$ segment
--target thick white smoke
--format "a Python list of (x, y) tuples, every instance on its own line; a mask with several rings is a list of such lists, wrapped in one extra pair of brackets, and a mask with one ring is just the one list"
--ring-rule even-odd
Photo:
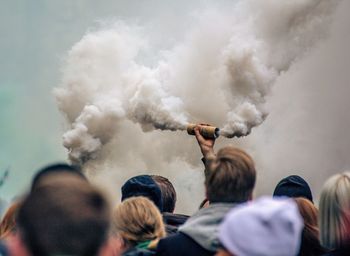
[(83, 163), (87, 160), (95, 158), (102, 146), (111, 140), (117, 131), (120, 120), (127, 118), (141, 125), (144, 131), (155, 129), (169, 130), (186, 129), (186, 117), (182, 108), (182, 103), (180, 99), (173, 96), (169, 96), (163, 88), (159, 70), (147, 68), (136, 63), (135, 59), (142, 46), (142, 39), (136, 36), (135, 32), (121, 24), (117, 24), (107, 29), (88, 34), (73, 47), (68, 56), (63, 78), (62, 87), (56, 89), (55, 93), (60, 109), (67, 117), (72, 126), (63, 136), (63, 145), (70, 150), (69, 155), (71, 160), (78, 163)]
[[(193, 149), (196, 145), (186, 136), (178, 133), (158, 132), (153, 129), (170, 130), (181, 130), (185, 128), (188, 121), (201, 122), (209, 122), (222, 127), (221, 134), (227, 137), (246, 135), (250, 133), (252, 128), (262, 123), (269, 112), (264, 104), (272, 86), (290, 67), (323, 39), (327, 37), (335, 8), (338, 1), (332, 0), (300, 0), (290, 1), (268, 0), (238, 1), (222, 9), (219, 5), (202, 11), (198, 11), (183, 40), (170, 49), (159, 52), (150, 45), (147, 37), (141, 28), (120, 23), (88, 33), (69, 52), (63, 72), (63, 80), (55, 92), (59, 107), (67, 118), (69, 125), (68, 131), (64, 134), (64, 146), (70, 150), (70, 159), (76, 162), (85, 163), (85, 169), (103, 173), (95, 179), (116, 183), (107, 185), (116, 190), (125, 179), (144, 170), (150, 170), (169, 177), (177, 184), (179, 193), (193, 189), (191, 180), (200, 180), (201, 174), (185, 170), (201, 169), (193, 165), (198, 162), (198, 154)], [(157, 60), (150, 66), (142, 57), (145, 51), (151, 51)], [(189, 201), (181, 206), (193, 209)]]
[(271, 0), (267, 1), (257, 1), (252, 0), (239, 3), (237, 8), (240, 12), (235, 22), (229, 44), (224, 51), (224, 63), (226, 67), (221, 77), (228, 75), (227, 82), (230, 89), (232, 100), (230, 104), (232, 110), (227, 115), (228, 122), (222, 131), (223, 135), (230, 137), (250, 134), (251, 128), (262, 123), (267, 115), (263, 107), (265, 98), (274, 82), (281, 72), (287, 70), (296, 58), (300, 57), (327, 33), (330, 19), (337, 1), (310, 0), (286, 1)]
[[(174, 86), (184, 86), (176, 82), (182, 80), (170, 75), (176, 73), (179, 65), (186, 65), (186, 63), (173, 63), (171, 58), (159, 62), (157, 67), (149, 68), (136, 62), (137, 57), (143, 46), (142, 40), (133, 29), (121, 24), (107, 29), (88, 34), (73, 47), (69, 54), (61, 88), (57, 89), (56, 94), (60, 108), (67, 116), (72, 128), (64, 136), (64, 146), (70, 150), (70, 157), (72, 161), (84, 162), (85, 159), (94, 158), (101, 146), (110, 141), (117, 129), (119, 120), (126, 118), (140, 124), (145, 132), (153, 129), (172, 130), (184, 129), (187, 121), (181, 98), (169, 95), (164, 88), (169, 82)], [(215, 49), (218, 57), (218, 63), (212, 66), (209, 72), (216, 75), (216, 89), (230, 92), (226, 100), (231, 110), (227, 115), (227, 122), (220, 134), (228, 137), (248, 135), (252, 128), (262, 123), (267, 114), (264, 110), (265, 97), (274, 81), (282, 71), (286, 70), (295, 59), (300, 56), (326, 33), (330, 15), (336, 1), (325, 1), (315, 0), (286, 2), (274, 1), (250, 1), (240, 1), (233, 9), (230, 31), (221, 31), (228, 34), (228, 42)], [(196, 52), (196, 46), (189, 40), (191, 47), (190, 51)], [(208, 32), (202, 29), (201, 33)], [(192, 74), (199, 76), (203, 74)]]

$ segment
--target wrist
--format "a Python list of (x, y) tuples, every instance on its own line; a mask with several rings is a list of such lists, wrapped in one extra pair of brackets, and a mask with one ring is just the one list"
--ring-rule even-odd
[(202, 150), (203, 157), (206, 158), (210, 157), (211, 156), (215, 156), (215, 153), (213, 148), (208, 149)]

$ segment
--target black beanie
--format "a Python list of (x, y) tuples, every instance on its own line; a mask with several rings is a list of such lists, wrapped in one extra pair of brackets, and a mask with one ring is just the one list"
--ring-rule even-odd
[(307, 182), (301, 177), (297, 175), (291, 175), (281, 180), (277, 185), (274, 191), (273, 195), (274, 197), (279, 196), (284, 196), (294, 198), (298, 197), (302, 197), (307, 199), (313, 202), (313, 198), (312, 195), (311, 190)]
[(147, 175), (140, 175), (131, 178), (125, 182), (125, 183), (122, 187), (121, 192), (122, 190), (122, 202), (126, 199), (131, 197), (142, 196), (146, 197), (152, 201), (158, 208), (162, 213), (163, 205), (162, 200), (161, 191), (159, 187), (152, 178), (151, 176)]

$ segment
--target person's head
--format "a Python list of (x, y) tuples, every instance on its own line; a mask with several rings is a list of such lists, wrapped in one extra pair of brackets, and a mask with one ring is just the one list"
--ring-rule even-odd
[(349, 245), (350, 239), (350, 172), (345, 172), (343, 173), (334, 175), (327, 180), (324, 185), (321, 193), (319, 205), (319, 223), (321, 244), (328, 249), (334, 249)]
[(18, 212), (17, 218), (18, 232), (22, 241), (28, 250), (33, 255), (42, 255), (42, 256), (59, 254), (70, 255), (92, 256), (97, 254), (106, 240), (109, 226), (110, 212), (109, 206), (103, 195), (90, 184), (78, 177), (69, 175), (61, 174), (61, 178), (58, 180), (50, 178), (50, 182), (45, 178), (45, 184), (36, 187), (24, 200)]
[(172, 213), (174, 212), (177, 198), (175, 189), (171, 182), (166, 178), (162, 176), (156, 175), (151, 175), (151, 177), (156, 183), (159, 187), (161, 191), (163, 206), (162, 212), (168, 212)]
[(271, 256), (278, 256), (282, 255), (289, 256), (294, 256), (298, 254), (299, 250), (301, 234), (303, 226), (303, 222), (295, 202), (290, 199), (274, 199), (265, 197), (236, 207), (231, 210), (225, 218), (219, 228), (219, 239), (223, 249), (216, 255), (231, 255), (248, 256), (252, 255)]
[(215, 162), (206, 180), (206, 187), (207, 197), (210, 203), (221, 202), (229, 202), (240, 203), (251, 199), (256, 179), (256, 172), (253, 160), (247, 153), (240, 149), (232, 147), (224, 147), (218, 151)]
[(16, 218), (18, 210), (20, 206), (20, 202), (18, 201), (16, 202), (15, 202), (8, 208), (3, 217), (0, 224), (0, 240), (6, 239), (8, 237), (16, 232)]
[(161, 214), (158, 209), (154, 204), (154, 203), (145, 197), (140, 196), (129, 198), (117, 205), (113, 212), (112, 221), (112, 228), (111, 230), (112, 236), (119, 236), (122, 240), (124, 249), (132, 248), (140, 243), (159, 239), (165, 236), (165, 229)]
[(304, 227), (302, 235), (301, 248), (298, 256), (319, 255), (325, 253), (325, 251), (320, 244), (319, 238), (318, 217), (318, 210), (311, 201), (307, 199), (302, 197), (294, 198), (294, 199), (297, 204), (300, 213), (304, 221)]
[(140, 175), (131, 178), (127, 180), (124, 184), (121, 189), (122, 198), (120, 199), (123, 201), (131, 197), (143, 196), (146, 197), (152, 201), (158, 208), (162, 213), (163, 209), (163, 204), (162, 193), (161, 189), (153, 178), (149, 175)]
[(57, 176), (61, 174), (69, 174), (74, 175), (81, 178), (81, 179), (86, 180), (86, 178), (79, 168), (76, 166), (69, 165), (65, 163), (56, 163), (58, 164), (53, 164), (46, 166), (38, 171), (34, 176), (32, 180), (31, 189), (32, 192), (38, 186), (42, 183), (41, 182), (45, 180), (45, 178), (53, 176)]
[(311, 190), (307, 182), (301, 177), (297, 175), (290, 175), (290, 176), (283, 178), (277, 185), (274, 191), (273, 196), (275, 197), (282, 196), (294, 198), (298, 197), (302, 197), (307, 199), (313, 202), (313, 199)]

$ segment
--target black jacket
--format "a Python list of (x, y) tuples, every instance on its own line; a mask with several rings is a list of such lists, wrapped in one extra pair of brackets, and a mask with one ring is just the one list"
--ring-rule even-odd
[(197, 256), (195, 255), (205, 256), (214, 255), (215, 253), (209, 251), (203, 248), (188, 236), (180, 232), (178, 233), (170, 236), (159, 241), (156, 253), (156, 255), (163, 256)]
[(9, 253), (5, 245), (5, 244), (2, 243), (2, 241), (0, 241), (0, 256), (5, 256), (9, 255)]
[(168, 235), (174, 234), (177, 233), (178, 227), (184, 224), (189, 217), (190, 216), (179, 214), (170, 213), (166, 212), (164, 212), (162, 213), (163, 217), (163, 221), (164, 221), (167, 234)]
[(124, 256), (154, 256), (155, 254), (155, 252), (151, 250), (145, 249), (135, 248), (133, 248), (127, 251), (122, 254)]
[(349, 256), (350, 254), (350, 246), (346, 248), (343, 248), (334, 250), (322, 255), (323, 256)]

